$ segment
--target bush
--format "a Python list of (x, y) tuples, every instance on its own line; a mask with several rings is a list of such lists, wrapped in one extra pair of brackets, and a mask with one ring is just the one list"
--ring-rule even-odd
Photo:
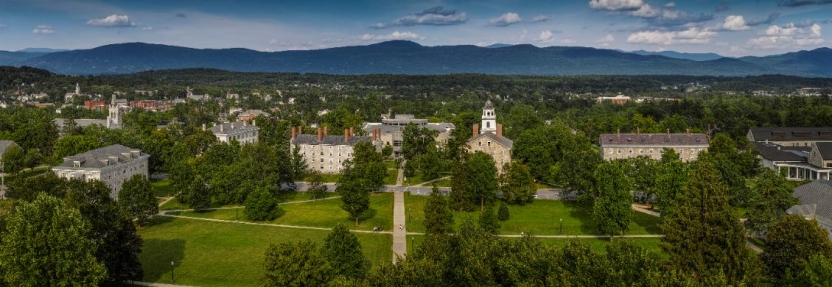
[(258, 189), (248, 195), (245, 202), (245, 209), (244, 211), (247, 218), (254, 221), (270, 221), (275, 219), (281, 215), (282, 211), (278, 205), (278, 202), (275, 196), (267, 190), (263, 189)]
[(503, 202), (502, 202), (498, 210), (498, 212), (497, 216), (500, 221), (505, 221), (509, 219), (509, 211), (505, 203)]

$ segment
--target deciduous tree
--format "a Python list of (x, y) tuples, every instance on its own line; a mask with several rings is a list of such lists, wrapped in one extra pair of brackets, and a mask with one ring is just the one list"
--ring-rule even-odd
[(352, 278), (364, 278), (370, 267), (369, 261), (365, 258), (360, 244), (356, 236), (350, 232), (348, 228), (342, 224), (338, 224), (333, 229), (331, 233), (326, 237), (323, 250), (324, 256), (329, 262), (335, 275), (343, 275)]
[(503, 195), (503, 200), (510, 203), (523, 204), (528, 203), (532, 201), (537, 190), (534, 179), (531, 174), (529, 168), (521, 163), (517, 162), (510, 163), (507, 163), (503, 168), (503, 172), (500, 176), (500, 189)]
[(753, 184), (753, 192), (748, 205), (747, 219), (744, 224), (749, 231), (759, 233), (765, 233), (770, 227), (779, 222), (782, 217), (786, 215), (786, 210), (792, 206), (798, 203), (798, 199), (792, 196), (792, 190), (786, 180), (783, 176), (770, 169), (767, 169), (755, 177)]
[(628, 228), (632, 217), (632, 197), (630, 191), (633, 185), (633, 180), (628, 177), (621, 166), (622, 162), (605, 162), (598, 166), (595, 172), (597, 193), (598, 195), (594, 202), (593, 213), (593, 219), (597, 224), (600, 232), (604, 234), (613, 235), (623, 234)]
[(815, 220), (807, 220), (798, 215), (784, 215), (781, 220), (771, 227), (767, 235), (766, 247), (760, 257), (766, 269), (766, 273), (773, 277), (779, 284), (787, 282), (779, 282), (789, 273), (793, 275), (801, 271), (809, 260), (811, 255), (819, 255), (827, 258), (832, 258), (832, 243), (828, 238), (828, 232), (820, 227)]
[(244, 211), (247, 218), (254, 221), (269, 221), (273, 220), (281, 215), (282, 210), (278, 205), (277, 198), (272, 193), (265, 189), (262, 188), (258, 188), (249, 194), (245, 202), (245, 209)]
[(452, 232), (453, 219), (453, 215), (450, 209), (447, 201), (436, 186), (434, 185), (433, 190), (429, 198), (427, 203), (424, 207), (424, 211), (425, 219), (424, 223), (427, 234), (443, 234), (448, 232)]
[(330, 264), (322, 254), (317, 244), (307, 239), (293, 243), (270, 244), (266, 251), (264, 264), (265, 272), (264, 276), (261, 280), (262, 286), (323, 286), (332, 279), (332, 270)]
[(145, 221), (158, 213), (158, 204), (153, 192), (151, 184), (149, 180), (144, 175), (136, 174), (122, 184), (122, 188), (118, 194), (119, 204), (130, 216), (137, 218), (140, 222)]
[(494, 211), (490, 205), (484, 209), (481, 213), (478, 222), (479, 227), (492, 234), (497, 234), (499, 230), (500, 226), (497, 216)]

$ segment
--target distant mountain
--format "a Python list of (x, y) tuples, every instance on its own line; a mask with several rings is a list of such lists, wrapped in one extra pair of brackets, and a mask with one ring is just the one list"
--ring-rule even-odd
[(66, 49), (60, 49), (42, 48), (26, 48), (24, 49), (16, 51), (19, 52), (38, 53), (50, 53), (68, 51), (70, 50)]
[(4, 51), (0, 51), (0, 64), (8, 65), (12, 65), (29, 59), (44, 55), (46, 53), (41, 53), (19, 52), (21, 51), (14, 52)]
[(496, 43), (494, 44), (490, 44), (492, 45), (485, 46), (485, 48), (501, 48), (513, 46), (510, 44)]
[(667, 57), (672, 58), (689, 60), (696, 61), (709, 61), (719, 59), (724, 57), (714, 53), (686, 53), (671, 51), (652, 52), (640, 50), (630, 52), (639, 55), (658, 55)]
[(832, 50), (820, 49), (767, 57), (723, 58), (700, 61), (673, 58), (659, 55), (640, 55), (612, 50), (581, 47), (549, 47), (541, 48), (525, 44), (494, 48), (479, 47), (471, 45), (426, 47), (410, 41), (390, 41), (364, 46), (354, 46), (304, 51), (262, 52), (245, 49), (199, 49), (143, 43), (113, 44), (86, 50), (77, 50), (42, 54), (35, 57), (0, 57), (0, 65), (23, 65), (42, 68), (59, 74), (120, 74), (162, 69), (207, 68), (246, 72), (283, 72), (345, 74), (436, 74), (473, 73), (511, 75), (517, 74), (528, 75), (711, 75), (738, 76), (780, 73), (790, 75), (832, 77), (832, 69), (828, 69), (832, 56)]

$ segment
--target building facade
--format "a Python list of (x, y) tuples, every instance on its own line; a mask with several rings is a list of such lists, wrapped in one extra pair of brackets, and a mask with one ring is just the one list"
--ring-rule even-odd
[(382, 119), (382, 123), (364, 123), (362, 130), (370, 134), (377, 130), (379, 131), (378, 139), (384, 145), (389, 145), (393, 147), (393, 156), (397, 158), (400, 156), (403, 139), (403, 130), (409, 124), (414, 124), (420, 128), (425, 128), (437, 132), (435, 139), (437, 144), (446, 144), (455, 126), (450, 123), (429, 123), (427, 119), (417, 119), (412, 116), (414, 115), (401, 114), (395, 115), (393, 119)]
[(631, 133), (601, 134), (599, 142), (600, 150), (604, 160), (610, 160), (634, 158), (641, 156), (646, 156), (659, 161), (665, 148), (673, 150), (680, 155), (681, 160), (687, 162), (696, 160), (701, 152), (707, 151), (709, 145), (707, 135), (700, 133), (676, 133), (654, 134), (646, 134), (640, 133)]
[(335, 174), (340, 173), (343, 169), (343, 163), (352, 158), (355, 145), (362, 142), (370, 142), (376, 147), (376, 151), (380, 149), (380, 143), (377, 136), (378, 132), (374, 131), (371, 136), (354, 136), (350, 130), (345, 130), (343, 136), (337, 135), (328, 135), (328, 130), (317, 128), (317, 134), (302, 134), (302, 128), (292, 128), (290, 144), (291, 149), (298, 148), (306, 163), (308, 169), (327, 174)]
[(829, 180), (832, 173), (832, 127), (783, 127), (775, 128), (755, 127), (750, 129), (746, 136), (748, 140), (754, 142), (754, 148), (757, 152), (763, 166), (774, 170), (782, 174), (789, 180), (797, 181), (810, 180)]
[(112, 198), (117, 199), (118, 192), (121, 190), (122, 184), (136, 174), (140, 174), (147, 178), (148, 174), (148, 163), (149, 155), (141, 152), (141, 150), (127, 147), (120, 145), (114, 145), (93, 150), (88, 152), (65, 157), (63, 163), (51, 169), (57, 176), (68, 179), (77, 179), (86, 181), (97, 180), (104, 182), (110, 189)]
[(251, 125), (246, 122), (241, 122), (221, 123), (210, 128), (211, 132), (216, 136), (219, 142), (228, 143), (234, 140), (241, 144), (255, 143), (258, 141), (259, 131), (259, 127), (256, 126), (256, 121), (253, 121)]
[(469, 152), (473, 153), (477, 151), (481, 151), (492, 156), (495, 163), (498, 173), (502, 173), (504, 165), (511, 162), (511, 154), (513, 147), (513, 141), (502, 135), (502, 125), (496, 123), (496, 114), (493, 106), (489, 99), (483, 108), (481, 120), (481, 125), (486, 128), (480, 129), (480, 125), (474, 124), (472, 131), (472, 137), (468, 140), (467, 145)]
[(810, 147), (815, 142), (832, 141), (832, 127), (779, 127), (775, 128), (765, 127), (753, 127), (749, 129), (746, 137), (751, 142), (761, 142), (773, 144), (784, 147)]

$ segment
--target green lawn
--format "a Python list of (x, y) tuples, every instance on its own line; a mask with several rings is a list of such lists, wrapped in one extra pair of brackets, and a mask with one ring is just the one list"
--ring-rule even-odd
[[(571, 240), (577, 240), (590, 246), (595, 251), (604, 254), (606, 253), (606, 246), (611, 242), (607, 239), (592, 239), (588, 238), (576, 239), (564, 239), (542, 238), (536, 238), (546, 245), (555, 248), (561, 248), (567, 244)], [(659, 246), (660, 238), (628, 238), (626, 239), (613, 239), (616, 240), (628, 240), (643, 248), (661, 258), (668, 258), (667, 254), (663, 252)], [(421, 245), (424, 238), (424, 236), (416, 235), (417, 236), (407, 235), (408, 253), (410, 253), (417, 247)], [(517, 238), (509, 238), (509, 240), (520, 240)]]
[[(560, 230), (560, 219), (563, 219), (563, 235), (599, 235), (596, 225), (591, 218), (591, 208), (582, 207), (570, 202), (550, 200), (535, 200), (533, 203), (521, 206), (517, 205), (508, 205), (510, 216), (509, 220), (500, 222), (501, 226), (500, 234), (518, 234), (522, 232), (540, 235), (558, 235)], [(405, 200), (406, 214), (408, 214), (408, 231), (419, 232), (426, 231), (423, 224), (424, 216), (423, 209), (428, 197), (407, 194)], [(634, 212), (630, 226), (626, 234), (661, 234), (658, 225), (661, 219), (640, 213)], [(479, 212), (454, 212), (455, 225), (459, 226), (464, 219), (469, 217), (476, 221), (479, 216)]]
[[(322, 176), (323, 180), (323, 182), (332, 183), (338, 182), (341, 176), (341, 174), (319, 174)], [(309, 181), (309, 177), (308, 176), (304, 178), (303, 181), (307, 182)]]
[[(303, 203), (280, 205), (285, 212), (282, 216), (268, 223), (329, 228), (341, 223), (353, 229), (371, 230), (376, 226), (388, 231), (392, 230), (393, 198), (392, 193), (373, 193), (370, 198), (370, 208), (360, 219), (358, 228), (355, 224), (355, 220), (349, 218), (349, 214), (340, 207), (343, 202), (339, 199), (334, 199)], [(246, 220), (243, 210), (215, 210), (203, 212), (183, 212), (179, 215), (185, 216), (229, 220), (241, 219)]]
[(167, 197), (175, 195), (175, 191), (173, 189), (171, 185), (171, 181), (168, 179), (164, 179), (166, 180), (152, 181), (151, 184), (155, 197)]
[(387, 185), (396, 185), (397, 181), (398, 174), (398, 170), (394, 169), (388, 169), (386, 173), (386, 175), (384, 179), (384, 184)]
[[(170, 283), (171, 261), (175, 264), (175, 284), (198, 286), (255, 286), (262, 273), (263, 254), (270, 243), (292, 242), (304, 239), (309, 239), (322, 245), (329, 231), (307, 230), (202, 221), (161, 217), (156, 217), (149, 226), (140, 229), (139, 233), (144, 240), (143, 252), (140, 256), (144, 271), (144, 281), (151, 282)], [(392, 255), (390, 248), (392, 241), (390, 234), (366, 234), (356, 233), (365, 255), (375, 265), (390, 262)]]
[(758, 247), (765, 250), (766, 242), (764, 239), (755, 237), (749, 237), (746, 239)]
[[(284, 203), (286, 202), (303, 201), (312, 199), (311, 193), (303, 192), (292, 192), (282, 191), (277, 196), (279, 201)], [(190, 207), (186, 204), (179, 202), (178, 198), (174, 198), (164, 205), (160, 207), (160, 210), (173, 210), (190, 209)], [(213, 208), (223, 207), (244, 206), (241, 204), (229, 204), (225, 205), (214, 202), (209, 206)], [(327, 192), (323, 194), (324, 198), (337, 196), (337, 193)]]
[(435, 182), (438, 187), (451, 187), (452, 181), (449, 179), (442, 179), (440, 180)]

